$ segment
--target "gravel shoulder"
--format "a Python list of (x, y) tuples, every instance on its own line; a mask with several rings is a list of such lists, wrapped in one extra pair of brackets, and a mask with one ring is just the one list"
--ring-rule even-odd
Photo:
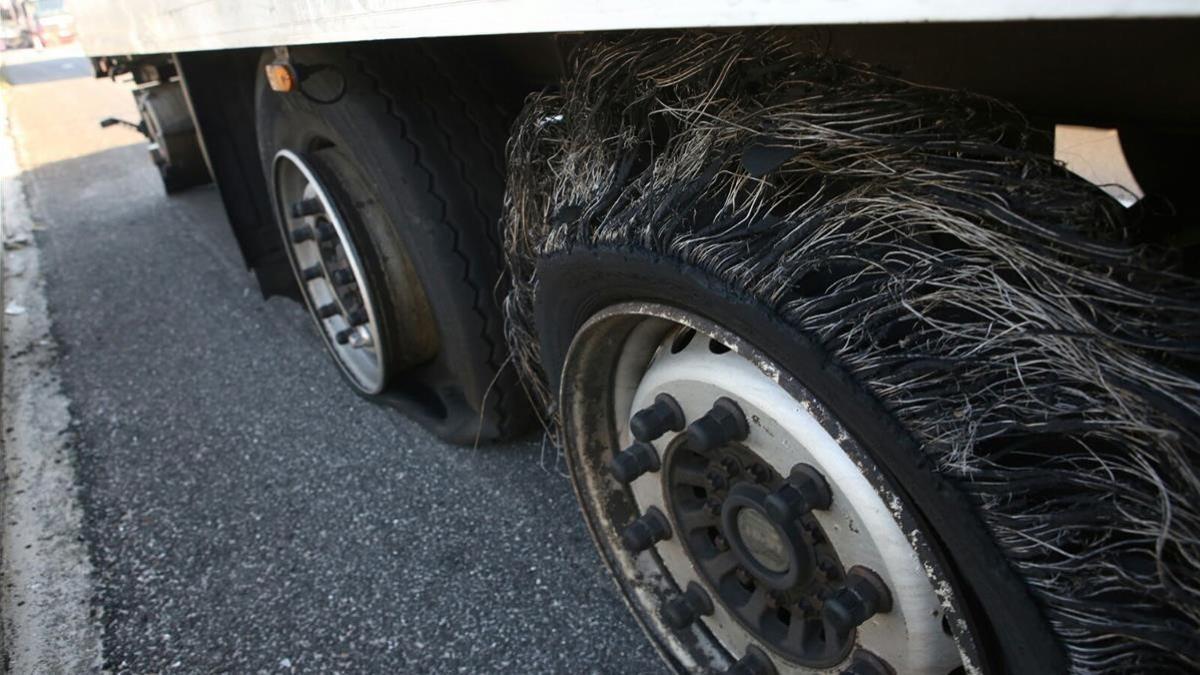
[(71, 453), (71, 418), (58, 373), (58, 349), (52, 336), (38, 251), (8, 125), (7, 103), (12, 90), (0, 83), (0, 118), (5, 121), (0, 133), (0, 237), (3, 241), (3, 373), (0, 412), (3, 428), (0, 512), (3, 522), (0, 532), (0, 580), (0, 636), (6, 673), (84, 673), (98, 670), (100, 663), (100, 628), (91, 603), (93, 596), (92, 569), (82, 535), (82, 509), (79, 503), (75, 467)]

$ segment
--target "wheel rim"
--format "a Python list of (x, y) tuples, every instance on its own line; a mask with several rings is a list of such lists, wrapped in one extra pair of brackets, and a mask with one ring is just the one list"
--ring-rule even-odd
[(357, 387), (365, 393), (375, 394), (383, 390), (387, 357), (380, 339), (377, 311), (359, 254), (332, 197), (312, 169), (301, 156), (289, 150), (280, 150), (273, 161), (277, 214), (290, 260), (307, 305), (335, 361)]
[(170, 164), (170, 154), (159, 122), (154, 100), (154, 93), (150, 92), (139, 99), (139, 112), (146, 126), (146, 135), (150, 141), (148, 149), (154, 160), (156, 165), (162, 166)]
[[(642, 625), (669, 658), (686, 668), (723, 668), (738, 660), (755, 662), (764, 672), (795, 673), (858, 668), (855, 672), (948, 673), (971, 665), (974, 648), (954, 608), (954, 598), (917, 532), (880, 472), (829, 412), (781, 369), (740, 339), (699, 317), (665, 306), (631, 302), (601, 311), (580, 329), (568, 352), (561, 385), (565, 438), (573, 481), (594, 537)], [(675, 421), (654, 427), (629, 422), (640, 411), (653, 411), (666, 393), (688, 425), (709, 416), (717, 401), (726, 398), (745, 420), (744, 437), (734, 435), (711, 447)], [(629, 532), (639, 528), (664, 531), (640, 540)]]

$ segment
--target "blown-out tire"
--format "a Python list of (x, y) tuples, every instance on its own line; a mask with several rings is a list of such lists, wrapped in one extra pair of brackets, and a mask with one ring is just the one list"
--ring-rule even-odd
[[(367, 46), (292, 49), (290, 57), (300, 76), (299, 91), (284, 94), (270, 90), (260, 67), (257, 100), (257, 130), (262, 163), (290, 260), (323, 339), (350, 385), (369, 400), (398, 407), (446, 440), (464, 444), (507, 437), (523, 430), (529, 419), (528, 407), (512, 369), (506, 369), (501, 317), (495, 299), (499, 267), (496, 225), (502, 197), (499, 157), (506, 122), (502, 109), (476, 89), (466, 93), (451, 88), (465, 85), (450, 73), (466, 66), (412, 43), (384, 51)], [(296, 166), (304, 166), (321, 187), (330, 212), (306, 217), (338, 223), (340, 261), (351, 248), (359, 262), (349, 290), (360, 294), (344, 302), (347, 285), (306, 279), (302, 256), (311, 255), (287, 238), (303, 223), (293, 215), (288, 190), (308, 189)], [(368, 343), (379, 355), (378, 377), (360, 378), (340, 341), (347, 326), (341, 318), (323, 319), (316, 293), (327, 286), (339, 296), (328, 313), (350, 315), (358, 302), (370, 313)], [(334, 264), (322, 257), (323, 268)], [(265, 53), (262, 66), (273, 58)]]
[[(992, 673), (1054, 673), (1066, 670), (1063, 652), (1041, 611), (961, 492), (937, 472), (909, 435), (862, 385), (830, 359), (818, 343), (788, 325), (771, 308), (733, 291), (725, 284), (679, 262), (629, 248), (577, 247), (541, 260), (535, 315), (545, 368), (560, 399), (570, 473), (594, 539), (632, 609), (660, 651), (677, 670), (720, 670), (743, 654), (713, 657), (709, 628), (676, 630), (666, 626), (655, 608), (681, 590), (646, 568), (647, 560), (622, 549), (619, 528), (639, 514), (634, 492), (610, 478), (608, 464), (623, 444), (624, 411), (609, 403), (636, 386), (620, 364), (622, 358), (642, 368), (661, 354), (661, 347), (653, 357), (622, 355), (621, 342), (648, 341), (638, 323), (619, 314), (652, 316), (652, 305), (705, 323), (714, 339), (730, 344), (778, 383), (791, 382), (796, 389), (812, 395), (811, 408), (823, 407), (830, 419), (854, 439), (842, 446), (882, 495), (896, 495), (904, 507), (891, 509), (901, 528), (919, 542), (916, 548), (942, 599), (953, 604), (948, 625), (953, 625), (965, 661)], [(769, 652), (782, 672), (794, 672), (776, 652)], [(607, 314), (608, 326), (597, 325), (596, 317)], [(845, 653), (839, 667), (856, 657)], [(798, 396), (799, 405), (811, 406)]]

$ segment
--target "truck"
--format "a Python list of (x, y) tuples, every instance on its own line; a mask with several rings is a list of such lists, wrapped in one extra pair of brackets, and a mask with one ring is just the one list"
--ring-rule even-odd
[[(131, 78), (149, 149), (168, 195), (213, 181), (239, 246), (263, 293), (302, 302), (348, 387), (454, 443), (474, 445), (540, 431), (559, 448), (599, 557), (663, 661), (676, 672), (886, 674), (1176, 672), (1200, 669), (1200, 258), (1195, 159), (1200, 131), (1200, 1), (1005, 1), (743, 0), (546, 2), (542, 0), (241, 2), (234, 0), (128, 0), (73, 3), (80, 38), (98, 77)], [(1093, 128), (1106, 161), (1125, 171), (1116, 183), (1061, 157), (1069, 130)]]

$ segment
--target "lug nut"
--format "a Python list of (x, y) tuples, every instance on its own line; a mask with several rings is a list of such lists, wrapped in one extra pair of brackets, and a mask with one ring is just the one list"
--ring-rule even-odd
[(336, 285), (346, 285), (351, 283), (355, 280), (351, 270), (344, 268), (339, 268), (334, 270), (330, 273), (330, 277)]
[(305, 225), (291, 230), (290, 235), (291, 241), (296, 244), (298, 244), (312, 239), (314, 235), (313, 229), (309, 226)]
[(777, 671), (767, 655), (758, 647), (751, 645), (747, 647), (745, 655), (725, 671), (725, 675), (776, 675)]
[(340, 308), (334, 303), (328, 303), (317, 308), (317, 314), (319, 318), (326, 319), (334, 316), (340, 314)]
[(839, 640), (843, 639), (855, 628), (876, 614), (889, 612), (892, 607), (891, 595), (883, 581), (872, 571), (859, 565), (848, 570), (843, 586), (835, 590), (824, 603), (822, 617), (828, 630), (832, 630)]
[(748, 434), (748, 425), (745, 417), (737, 404), (729, 398), (720, 397), (706, 414), (689, 425), (686, 432), (690, 449), (699, 452), (707, 452), (722, 446), (732, 441), (745, 439)]
[(638, 441), (649, 442), (655, 440), (668, 431), (679, 431), (683, 429), (686, 421), (682, 409), (672, 396), (661, 392), (656, 396), (653, 404), (636, 412), (630, 420), (630, 431)]
[(669, 600), (663, 605), (661, 613), (663, 620), (674, 629), (681, 630), (689, 626), (701, 616), (711, 614), (713, 610), (713, 604), (707, 592), (696, 582), (690, 582), (684, 593)]
[(649, 548), (660, 541), (670, 538), (671, 532), (669, 524), (665, 516), (657, 508), (652, 506), (648, 509), (646, 513), (628, 525), (621, 534), (621, 540), (624, 547), (630, 552), (636, 554)]
[(333, 240), (336, 235), (336, 230), (330, 222), (324, 219), (317, 220), (315, 227), (315, 231), (318, 241), (325, 242)]
[(657, 451), (649, 442), (638, 441), (616, 455), (609, 464), (609, 468), (614, 478), (619, 482), (626, 485), (632, 482), (645, 473), (659, 471), (661, 464)]
[(360, 307), (349, 312), (346, 319), (351, 326), (359, 326), (368, 323), (369, 319), (366, 312)]
[(303, 269), (301, 273), (302, 279), (305, 281), (310, 281), (321, 277), (323, 272), (321, 266), (318, 264)]
[(726, 476), (714, 469), (710, 469), (705, 475), (706, 480), (712, 489), (717, 490), (724, 489), (728, 484)]
[(798, 464), (792, 468), (787, 482), (773, 493), (766, 497), (764, 507), (769, 516), (777, 522), (784, 523), (797, 519), (813, 510), (824, 510), (830, 507), (832, 497), (828, 484), (820, 473), (812, 466), (805, 464)]
[(854, 652), (851, 662), (846, 669), (842, 671), (840, 675), (894, 675), (895, 671), (883, 660), (871, 652), (860, 649)]
[(324, 210), (321, 201), (316, 198), (310, 198), (301, 200), (292, 204), (291, 211), (292, 218), (298, 218), (310, 216), (318, 214)]
[(356, 330), (355, 328), (346, 328), (336, 333), (335, 339), (338, 344), (347, 344)]
[(350, 346), (357, 348), (369, 347), (373, 342), (370, 333), (360, 328), (350, 337)]

